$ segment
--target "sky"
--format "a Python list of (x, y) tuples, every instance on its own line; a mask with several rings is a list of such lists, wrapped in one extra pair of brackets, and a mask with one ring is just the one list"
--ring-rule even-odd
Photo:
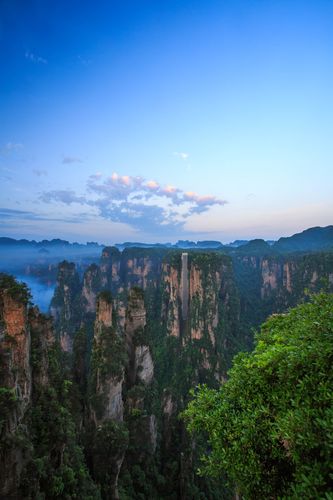
[(253, 238), (276, 239), (315, 226), (326, 226), (333, 223), (333, 4), (330, 0), (115, 0), (90, 2), (79, 0), (0, 0), (0, 226), (0, 236), (29, 239), (64, 238), (70, 241), (96, 241), (107, 244), (125, 241), (174, 242), (179, 239), (228, 241)]

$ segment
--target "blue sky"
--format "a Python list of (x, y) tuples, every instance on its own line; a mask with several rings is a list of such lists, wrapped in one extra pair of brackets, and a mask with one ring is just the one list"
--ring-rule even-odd
[(333, 220), (333, 59), (333, 5), (331, 1), (237, 0), (99, 1), (95, 2), (32, 0), (28, 2), (4, 0), (0, 3), (0, 117), (0, 178), (1, 182), (0, 219), (1, 235), (36, 239), (60, 237), (75, 241), (96, 241), (111, 243), (127, 240), (152, 241), (174, 241), (178, 239), (217, 239), (224, 242), (237, 238), (261, 237), (271, 239), (297, 232), (311, 226), (332, 224)]

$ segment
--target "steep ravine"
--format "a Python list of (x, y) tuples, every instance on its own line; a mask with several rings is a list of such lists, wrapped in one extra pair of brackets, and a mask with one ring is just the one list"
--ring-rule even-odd
[(100, 265), (89, 265), (81, 281), (75, 266), (65, 261), (59, 265), (57, 285), (51, 307), (54, 324), (35, 309), (29, 308), (27, 291), (10, 280), (3, 280), (0, 298), (1, 328), (1, 379), (3, 415), (0, 419), (1, 438), (6, 454), (0, 453), (2, 495), (35, 498), (47, 492), (46, 498), (62, 498), (79, 493), (80, 498), (131, 499), (211, 499), (232, 498), (221, 481), (202, 479), (195, 474), (200, 453), (207, 443), (191, 442), (178, 416), (188, 401), (190, 389), (203, 382), (215, 388), (224, 380), (234, 354), (251, 346), (253, 328), (274, 312), (282, 311), (322, 288), (333, 290), (333, 253), (291, 256), (235, 255), (230, 257), (221, 253), (168, 251), (161, 249), (127, 249), (121, 253), (112, 247), (103, 249)]

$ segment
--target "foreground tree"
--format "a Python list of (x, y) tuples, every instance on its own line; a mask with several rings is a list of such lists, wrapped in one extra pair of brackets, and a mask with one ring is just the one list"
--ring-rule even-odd
[(218, 475), (226, 473), (232, 486), (236, 488), (244, 498), (318, 498), (333, 499), (333, 379), (333, 295), (321, 294), (313, 298), (311, 303), (302, 304), (284, 315), (273, 315), (262, 327), (256, 339), (256, 347), (252, 353), (242, 353), (236, 357), (227, 382), (217, 391), (203, 386), (192, 392), (194, 397), (183, 414), (190, 432), (207, 434), (209, 446), (200, 471), (202, 475)]

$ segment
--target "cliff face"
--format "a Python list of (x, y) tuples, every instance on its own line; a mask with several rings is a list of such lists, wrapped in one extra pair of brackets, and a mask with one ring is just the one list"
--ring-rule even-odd
[(179, 268), (167, 262), (162, 265), (162, 288), (163, 292), (162, 315), (162, 321), (165, 322), (167, 328), (167, 332), (171, 335), (178, 338), (180, 337), (180, 310), (181, 306), (180, 289), (180, 282), (181, 274)]
[(83, 284), (82, 291), (82, 303), (85, 314), (91, 313), (95, 313), (96, 309), (96, 302), (97, 294), (101, 291), (102, 287), (102, 282), (101, 269), (95, 264), (91, 264), (88, 268), (84, 274)]
[(69, 410), (69, 400), (66, 396), (70, 382), (66, 380), (61, 351), (55, 339), (51, 320), (40, 313), (37, 308), (29, 307), (29, 293), (25, 286), (9, 276), (0, 274), (0, 451), (0, 498), (56, 498), (61, 490), (69, 498), (74, 494), (84, 497), (98, 498), (97, 491), (90, 478), (83, 460), (82, 450), (76, 442), (73, 431), (74, 423)]
[(296, 255), (281, 256), (273, 255), (268, 257), (258, 256), (235, 256), (233, 263), (235, 271), (237, 287), (240, 291), (242, 311), (241, 312), (243, 319), (253, 326), (257, 326), (266, 319), (269, 314), (282, 311), (296, 305), (308, 292), (316, 292), (323, 288), (333, 291), (333, 253), (322, 253), (320, 254)]
[(101, 272), (101, 281), (102, 289), (107, 289), (112, 291), (112, 293), (118, 290), (120, 278), (121, 252), (114, 247), (107, 247), (103, 249), (101, 258), (101, 262), (100, 266)]
[(58, 268), (57, 284), (54, 296), (51, 302), (50, 311), (54, 319), (56, 329), (58, 333), (63, 350), (67, 352), (72, 352), (74, 334), (80, 326), (81, 312), (82, 303), (81, 298), (82, 289), (79, 277), (74, 264), (63, 261)]
[(157, 251), (153, 250), (133, 249), (126, 249), (121, 253), (114, 247), (106, 247), (102, 253), (100, 269), (101, 269), (101, 289), (108, 289), (115, 295), (125, 289), (129, 291), (131, 287), (137, 286), (145, 290), (150, 286), (156, 286), (161, 269), (162, 258), (167, 251), (163, 250)]
[(237, 336), (239, 313), (238, 297), (234, 281), (233, 272), (230, 259), (222, 255), (194, 253), (193, 255), (181, 254), (174, 256), (172, 262), (165, 262), (162, 267), (162, 306), (161, 313), (162, 323), (166, 325), (166, 334), (181, 339), (183, 346), (190, 345), (193, 341), (202, 355), (202, 366), (206, 369), (221, 369), (224, 375), (227, 368), (217, 363), (216, 350), (221, 355), (223, 350), (230, 349), (230, 339)]
[[(125, 315), (124, 336), (116, 327), (116, 320), (113, 316), (113, 300), (109, 292), (102, 292), (97, 301), (97, 305), (90, 378), (90, 409), (95, 428), (94, 435), (95, 441), (112, 426), (125, 438), (120, 442), (115, 442), (112, 454), (108, 457), (109, 481), (102, 479), (102, 489), (108, 490), (113, 498), (118, 498), (118, 478), (126, 453), (127, 461), (131, 460), (131, 452), (126, 452), (129, 438), (129, 446), (131, 450), (139, 446), (137, 441), (145, 437), (145, 447), (149, 441), (149, 448), (153, 454), (156, 447), (156, 420), (154, 415), (147, 415), (145, 401), (145, 390), (152, 382), (154, 374), (154, 366), (149, 346), (145, 342), (144, 334), (146, 323), (146, 312), (142, 290), (134, 287), (129, 293)], [(99, 452), (93, 453), (92, 458), (95, 475), (99, 476)], [(132, 416), (135, 415), (135, 426)], [(136, 427), (140, 423), (140, 431)], [(140, 454), (144, 456), (141, 448)]]
[(27, 316), (27, 308), (25, 303), (22, 303), (20, 299), (15, 297), (9, 290), (3, 290), (1, 298), (1, 319), (3, 322), (3, 338), (2, 347), (8, 355), (7, 362), (7, 383), (21, 399), (21, 408), (23, 412), (30, 400), (31, 390), (31, 370), (29, 362), (30, 346), (30, 331), (28, 327)]
[[(294, 256), (236, 254), (231, 258), (221, 253), (188, 251), (187, 258), (179, 251), (128, 249), (121, 253), (109, 246), (103, 252), (100, 266), (93, 265), (86, 269), (82, 283), (73, 265), (62, 263), (59, 268), (58, 286), (51, 306), (56, 328), (63, 350), (70, 352), (74, 343), (73, 357), (67, 356), (73, 364), (73, 383), (80, 385), (80, 408), (75, 416), (93, 479), (99, 484), (103, 498), (117, 498), (121, 494), (130, 498), (173, 498), (176, 490), (181, 498), (221, 499), (221, 487), (197, 479), (192, 473), (198, 465), (196, 461), (204, 442), (193, 447), (178, 417), (188, 399), (189, 390), (201, 382), (216, 388), (224, 379), (234, 354), (251, 345), (251, 331), (271, 313), (284, 310), (304, 297), (305, 289), (317, 291), (324, 281), (333, 290), (333, 254)], [(15, 355), (22, 365), (22, 381), (18, 372), (7, 370), (7, 376), (13, 387), (17, 384), (30, 405), (33, 384), (45, 389), (54, 382), (49, 372), (54, 365), (47, 354), (54, 349), (47, 333), (51, 327), (35, 313), (29, 312), (30, 327), (23, 336), (24, 310), (9, 303), (6, 314), (8, 328), (18, 337), (20, 348)], [(30, 341), (42, 361), (29, 377), (31, 365), (23, 363)], [(57, 460), (60, 464), (64, 455), (60, 446)], [(28, 342), (29, 332), (34, 335)]]
[(122, 390), (124, 379), (124, 367), (126, 359), (125, 347), (122, 339), (118, 338), (115, 328), (112, 323), (112, 309), (113, 309), (111, 296), (105, 293), (99, 297), (97, 304), (96, 317), (94, 332), (94, 341), (92, 355), (91, 391), (93, 396), (92, 413), (95, 424), (98, 425), (106, 419), (110, 419), (118, 421), (123, 421), (123, 409)]
[(137, 382), (141, 382), (144, 384), (148, 384), (153, 380), (154, 368), (149, 346), (145, 345), (144, 332), (146, 324), (146, 312), (143, 294), (141, 289), (131, 289), (129, 296), (126, 319), (126, 325), (125, 329), (127, 348), (129, 358), (128, 373), (128, 377), (130, 385), (133, 385)]
[(0, 364), (1, 368), (0, 375), (0, 435), (3, 446), (0, 456), (0, 495), (6, 496), (15, 493), (17, 481), (20, 477), (26, 459), (24, 449), (14, 444), (15, 438), (21, 435), (26, 437), (27, 431), (24, 425), (24, 419), (31, 400), (32, 382), (30, 360), (30, 348), (31, 340), (27, 309), (28, 293), (24, 286), (19, 285), (12, 279), (1, 276), (0, 293)]

